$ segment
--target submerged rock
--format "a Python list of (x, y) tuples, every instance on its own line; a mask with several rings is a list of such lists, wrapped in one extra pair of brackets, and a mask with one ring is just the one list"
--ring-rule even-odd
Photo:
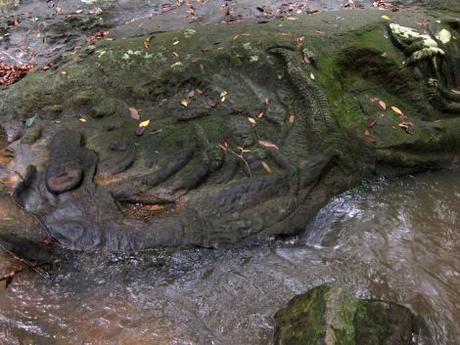
[(277, 312), (275, 316), (275, 345), (318, 345), (322, 344), (331, 345), (407, 345), (428, 344), (425, 335), (423, 342), (419, 342), (421, 335), (419, 322), (409, 309), (394, 303), (375, 300), (356, 299), (345, 288), (338, 285), (323, 285), (313, 289), (307, 293), (296, 297), (283, 309)]

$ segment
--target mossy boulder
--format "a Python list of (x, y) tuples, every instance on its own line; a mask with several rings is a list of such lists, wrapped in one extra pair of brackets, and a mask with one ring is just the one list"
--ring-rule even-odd
[[(427, 66), (404, 66), (405, 51), (395, 45), (380, 10), (337, 12), (260, 24), (246, 22), (233, 26), (214, 25), (145, 36), (102, 41), (83, 49), (52, 70), (32, 73), (2, 92), (0, 100), (0, 117), (9, 139), (9, 148), (17, 154), (12, 163), (4, 169), (4, 175), (12, 177), (18, 173), (25, 178), (16, 185), (15, 196), (20, 205), (39, 218), (50, 234), (63, 246), (74, 249), (128, 250), (158, 247), (218, 246), (258, 242), (299, 233), (321, 206), (338, 193), (377, 173), (405, 173), (449, 164), (460, 151), (460, 118), (433, 105), (432, 99), (445, 100), (440, 92), (427, 85), (426, 79), (433, 76)], [(452, 31), (453, 39), (443, 50), (455, 59), (440, 63), (440, 84), (450, 87), (457, 74), (458, 34), (442, 16), (434, 31), (445, 27)], [(403, 12), (392, 15), (402, 25), (416, 25), (420, 13)]]
[(296, 297), (283, 309), (277, 312), (275, 316), (275, 345), (411, 345), (422, 344), (417, 341), (420, 330), (420, 323), (409, 309), (397, 304), (383, 301), (359, 299), (352, 296), (344, 287), (334, 284), (321, 286), (311, 290), (307, 293)]

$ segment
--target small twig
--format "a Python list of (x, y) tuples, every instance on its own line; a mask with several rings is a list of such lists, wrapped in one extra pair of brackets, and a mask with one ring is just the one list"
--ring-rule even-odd
[(228, 151), (233, 154), (241, 160), (242, 160), (245, 165), (245, 166), (247, 170), (247, 174), (248, 172), (249, 177), (252, 177), (252, 173), (249, 165), (245, 158), (243, 156), (243, 152), (244, 150), (239, 154), (232, 150), (233, 149), (228, 148)]

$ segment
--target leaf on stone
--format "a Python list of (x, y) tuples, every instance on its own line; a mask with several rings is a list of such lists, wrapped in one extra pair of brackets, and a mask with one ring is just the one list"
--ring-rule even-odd
[(144, 120), (146, 121), (141, 121), (143, 122), (139, 123), (139, 127), (145, 128), (145, 127), (149, 126), (150, 122), (150, 120)]
[(443, 29), (438, 33), (437, 38), (444, 44), (446, 44), (451, 41), (452, 35), (448, 30), (444, 29)]
[(26, 118), (25, 124), (27, 127), (31, 127), (34, 123), (36, 119), (37, 115), (34, 115), (34, 116), (27, 119)]
[(145, 130), (146, 127), (142, 127), (138, 126), (136, 129), (135, 134), (138, 136), (140, 136), (144, 134)]
[(208, 106), (212, 108), (215, 108), (217, 105), (216, 100), (215, 102), (212, 98), (208, 98), (207, 101)]
[(221, 102), (225, 102), (226, 98), (228, 94), (228, 92), (224, 90), (224, 91), (221, 92), (220, 95)]
[(377, 120), (375, 119), (369, 119), (367, 125), (368, 128), (372, 128), (377, 125)]
[(278, 149), (278, 146), (275, 144), (269, 141), (263, 140), (259, 140), (258, 143), (262, 146), (267, 148), (271, 148)]
[(403, 129), (404, 129), (407, 134), (412, 134), (413, 123), (409, 122), (403, 122), (399, 124), (399, 127)]
[(137, 109), (133, 107), (130, 107), (128, 108), (130, 116), (133, 120), (139, 121), (140, 120), (140, 116), (138, 111)]
[(270, 167), (266, 162), (262, 161), (261, 162), (261, 163), (264, 169), (269, 173), (273, 172), (272, 171)]
[(377, 142), (377, 138), (373, 135), (372, 135), (368, 129), (366, 129), (363, 134), (365, 139), (369, 142), (371, 143), (375, 143)]
[(254, 125), (256, 124), (256, 120), (254, 118), (250, 117), (247, 118), (250, 123)]
[(188, 107), (189, 103), (189, 101), (185, 99), (184, 99), (180, 101), (181, 106), (185, 108)]
[(387, 107), (385, 102), (383, 100), (379, 100), (378, 104), (379, 104), (380, 107), (384, 110), (386, 110)]
[(399, 108), (395, 106), (391, 106), (392, 111), (401, 116), (404, 116), (404, 114)]

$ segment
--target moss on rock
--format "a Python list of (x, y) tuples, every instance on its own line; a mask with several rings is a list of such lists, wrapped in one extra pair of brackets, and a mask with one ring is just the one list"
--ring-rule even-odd
[(318, 345), (322, 344), (333, 345), (414, 345), (414, 334), (418, 328), (413, 314), (406, 308), (393, 303), (373, 300), (361, 300), (353, 297), (344, 287), (335, 284), (318, 286), (305, 294), (296, 297), (284, 308), (275, 314), (275, 345)]

